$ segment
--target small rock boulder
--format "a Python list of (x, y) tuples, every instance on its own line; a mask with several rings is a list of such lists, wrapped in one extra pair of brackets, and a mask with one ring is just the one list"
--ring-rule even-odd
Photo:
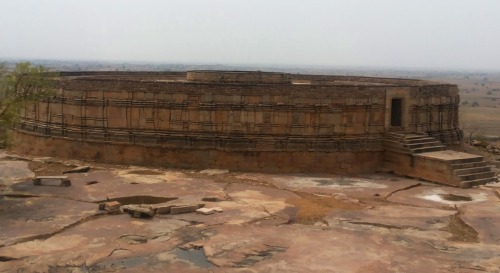
[(109, 202), (100, 203), (99, 205), (99, 209), (101, 210), (104, 210), (110, 213), (118, 212), (121, 206), (121, 203), (117, 201), (111, 201)]
[(483, 143), (481, 141), (477, 140), (472, 140), (471, 143), (473, 146), (479, 146)]
[(212, 208), (200, 208), (196, 210), (196, 213), (200, 214), (207, 215), (213, 214), (217, 212), (218, 213), (223, 212), (223, 209), (219, 207), (216, 207)]

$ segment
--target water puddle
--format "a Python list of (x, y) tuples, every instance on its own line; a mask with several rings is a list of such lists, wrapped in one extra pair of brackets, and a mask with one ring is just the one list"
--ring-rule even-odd
[(287, 248), (286, 247), (278, 246), (272, 246), (268, 245), (266, 250), (259, 251), (254, 254), (248, 255), (246, 255), (244, 259), (236, 263), (237, 268), (238, 267), (249, 267), (263, 260), (271, 258), (274, 254), (285, 252)]
[(187, 249), (175, 248), (174, 253), (178, 259), (189, 261), (191, 263), (199, 267), (206, 268), (213, 268), (214, 266), (213, 264), (207, 261), (207, 258), (203, 250), (203, 248), (197, 248)]
[(439, 195), (443, 200), (452, 201), (472, 201), (472, 198), (468, 196), (457, 195), (453, 194), (439, 194)]

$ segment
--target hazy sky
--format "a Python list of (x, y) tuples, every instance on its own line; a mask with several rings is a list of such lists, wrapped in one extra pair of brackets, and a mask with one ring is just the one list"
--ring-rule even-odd
[(262, 64), (289, 65), (404, 67), (479, 69), (491, 69), (500, 70), (500, 0), (248, 0), (79, 0), (0, 0), (0, 58), (138, 61), (175, 63)]

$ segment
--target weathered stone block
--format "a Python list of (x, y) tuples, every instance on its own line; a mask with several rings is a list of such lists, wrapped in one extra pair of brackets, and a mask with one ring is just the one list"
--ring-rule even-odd
[(208, 215), (213, 214), (217, 212), (218, 213), (223, 212), (223, 209), (219, 207), (216, 207), (212, 208), (200, 208), (195, 211), (199, 214)]
[(104, 208), (102, 208), (108, 212), (115, 212), (119, 210), (121, 206), (121, 203), (117, 201), (113, 201), (109, 202), (105, 202), (104, 204)]
[(171, 207), (170, 212), (170, 214), (174, 215), (176, 214), (180, 214), (194, 212), (199, 208), (198, 205), (186, 205), (184, 206), (177, 206)]
[(155, 214), (153, 209), (151, 206), (131, 205), (126, 205), (122, 207), (123, 211), (129, 214), (133, 217), (138, 218), (149, 218), (154, 216)]
[[(68, 178), (67, 176), (38, 176), (33, 179), (33, 185), (38, 186), (44, 185), (47, 186), (56, 186), (67, 187), (71, 186), (71, 182)], [(44, 183), (41, 182), (43, 181)]]

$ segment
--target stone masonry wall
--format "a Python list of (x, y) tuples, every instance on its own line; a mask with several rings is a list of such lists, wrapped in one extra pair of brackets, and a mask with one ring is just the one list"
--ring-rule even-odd
[(438, 139), (446, 145), (457, 145), (462, 138), (462, 134), (459, 128), (459, 106), (460, 100), (458, 87), (455, 85), (444, 85), (423, 86), (417, 89), (411, 89), (410, 96), (411, 105), (409, 111), (409, 129), (413, 131), (424, 132)]
[[(215, 166), (239, 169), (340, 172), (344, 173), (375, 170), (383, 153), (383, 135), (387, 128), (387, 97), (390, 92), (406, 94), (408, 99), (405, 129), (418, 130), (453, 130), (457, 127), (455, 112), (458, 102), (453, 89), (446, 85), (438, 88), (437, 93), (419, 86), (401, 88), (396, 86), (397, 80), (385, 79), (378, 85), (333, 84), (247, 83), (220, 83), (180, 81), (182, 74), (173, 73), (158, 79), (158, 73), (137, 73), (134, 78), (123, 74), (112, 75), (93, 73), (82, 75), (68, 73), (61, 78), (57, 94), (31, 105), (22, 110), (20, 122), (16, 126), (19, 135), (30, 141), (36, 139), (37, 146), (22, 142), (17, 146), (20, 150), (38, 153), (57, 153), (57, 147), (63, 147), (87, 158), (93, 158), (107, 162), (126, 163), (138, 161), (131, 155), (136, 154), (143, 164), (167, 162), (173, 166)], [(370, 82), (365, 78), (351, 78), (352, 81)], [(75, 152), (83, 146), (88, 147), (88, 152)], [(146, 151), (162, 158), (146, 157)], [(112, 147), (124, 152), (112, 152)], [(281, 74), (272, 74), (270, 80)], [(292, 155), (294, 160), (285, 159)]]
[(329, 152), (348, 151), (382, 151), (381, 140), (383, 131), (384, 101), (384, 91), (353, 87), (344, 88), (313, 86), (287, 85), (225, 85), (211, 84), (116, 82), (88, 80), (66, 81), (58, 95), (28, 107), (23, 112), (23, 119), (18, 128), (44, 135), (58, 136), (84, 140), (90, 139), (95, 140), (167, 147), (178, 146), (200, 149), (210, 149), (248, 151), (298, 151), (309, 150)]

